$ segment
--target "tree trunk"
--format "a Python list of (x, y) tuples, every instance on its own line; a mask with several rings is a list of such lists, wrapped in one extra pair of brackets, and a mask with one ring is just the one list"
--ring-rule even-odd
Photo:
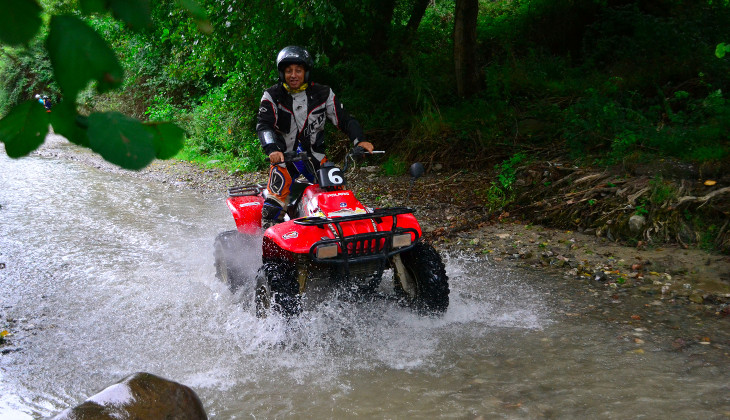
[(387, 45), (391, 30), (391, 24), (396, 3), (396, 0), (375, 0), (373, 4), (375, 12), (374, 20), (372, 23), (372, 47), (371, 54), (376, 57), (385, 52), (388, 45)]
[(457, 93), (461, 97), (468, 97), (475, 93), (478, 89), (479, 79), (479, 75), (476, 63), (476, 33), (478, 9), (478, 0), (456, 0), (455, 12), (454, 35), (454, 57)]
[(408, 22), (405, 29), (405, 33), (404, 44), (409, 45), (412, 41), (416, 33), (427, 8), (431, 1), (432, 0), (416, 0), (413, 6), (412, 12)]

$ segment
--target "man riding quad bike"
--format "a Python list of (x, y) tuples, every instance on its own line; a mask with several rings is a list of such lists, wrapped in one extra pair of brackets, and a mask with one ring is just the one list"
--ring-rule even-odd
[[(285, 153), (284, 163), (304, 163), (314, 175), (314, 182), (294, 180), (289, 198), (285, 220), (266, 229), (262, 241), (262, 263), (254, 280), (247, 278), (243, 252), (257, 242), (261, 229), (261, 209), (265, 202), (265, 185), (251, 184), (229, 189), (227, 204), (233, 215), (237, 229), (219, 234), (214, 241), (216, 275), (234, 291), (242, 287), (252, 288), (257, 316), (263, 317), (273, 309), (288, 318), (302, 312), (302, 299), (310, 290), (340, 288), (362, 295), (371, 295), (376, 291), (386, 270), (392, 270), (395, 296), (401, 302), (414, 307), (423, 313), (444, 313), (449, 304), (449, 287), (444, 265), (437, 251), (422, 239), (422, 231), (411, 209), (405, 207), (369, 208), (358, 201), (352, 191), (346, 189), (343, 170), (328, 162), (315, 171), (311, 157), (304, 153)], [(362, 155), (365, 150), (356, 146), (349, 156)]]
[[(271, 164), (268, 183), (264, 185), (248, 185), (229, 190), (228, 204), (239, 230), (220, 234), (215, 243), (217, 275), (234, 289), (245, 282), (239, 265), (246, 235), (257, 234), (263, 226), (262, 265), (256, 280), (255, 295), (257, 314), (262, 317), (271, 306), (288, 316), (301, 312), (301, 297), (313, 285), (347, 284), (357, 292), (370, 293), (376, 289), (386, 268), (394, 268), (395, 290), (398, 295), (424, 309), (441, 312), (447, 309), (449, 289), (443, 263), (434, 249), (421, 240), (421, 229), (409, 208), (371, 209), (359, 202), (351, 191), (346, 190), (343, 172), (325, 157), (324, 127), (328, 120), (351, 139), (356, 155), (373, 152), (373, 144), (363, 140), (363, 132), (357, 120), (348, 113), (331, 88), (310, 81), (313, 60), (307, 50), (298, 46), (287, 46), (275, 58), (280, 81), (263, 93), (257, 117), (257, 132), (263, 149)], [(296, 181), (301, 174), (307, 181)]]

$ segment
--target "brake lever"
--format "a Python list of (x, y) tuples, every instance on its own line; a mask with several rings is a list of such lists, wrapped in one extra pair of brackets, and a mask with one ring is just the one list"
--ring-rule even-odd
[(306, 152), (297, 153), (293, 151), (289, 152), (283, 152), (284, 156), (284, 160), (276, 164), (272, 164), (269, 157), (267, 157), (263, 160), (266, 162), (273, 166), (273, 165), (277, 165), (281, 163), (290, 163), (302, 161), (308, 158)]
[(346, 155), (343, 170), (343, 172), (346, 172), (350, 165), (348, 158), (355, 162), (356, 158), (364, 157), (367, 154), (384, 154), (386, 151), (376, 151), (368, 152), (363, 148), (359, 146), (354, 146), (348, 154)]

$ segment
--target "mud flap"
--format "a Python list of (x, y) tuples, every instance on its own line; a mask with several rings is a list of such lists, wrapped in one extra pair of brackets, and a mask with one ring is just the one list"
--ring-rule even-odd
[(401, 286), (404, 292), (409, 296), (414, 296), (416, 292), (416, 286), (414, 280), (405, 267), (402, 261), (400, 254), (396, 254), (391, 259), (392, 263), (397, 274), (397, 277), (400, 281)]

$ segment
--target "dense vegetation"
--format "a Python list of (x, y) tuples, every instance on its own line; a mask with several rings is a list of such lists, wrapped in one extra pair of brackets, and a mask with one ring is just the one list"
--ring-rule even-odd
[[(475, 48), (470, 51), (478, 71), (477, 78), (459, 96), (454, 71), (454, 1), (378, 0), (320, 0), (271, 2), (258, 0), (200, 0), (209, 20), (197, 21), (171, 0), (150, 2), (152, 26), (142, 31), (132, 31), (120, 21), (102, 13), (84, 19), (111, 44), (126, 72), (122, 90), (100, 95), (88, 88), (77, 97), (84, 112), (116, 110), (147, 121), (175, 120), (187, 131), (186, 158), (226, 161), (245, 170), (261, 167), (262, 157), (253, 128), (261, 90), (277, 81), (273, 63), (276, 52), (285, 44), (305, 45), (316, 57), (315, 81), (332, 85), (375, 143), (391, 152), (386, 166), (397, 172), (401, 161), (418, 158), (448, 166), (464, 165), (463, 159), (453, 159), (468, 151), (474, 154), (471, 165), (495, 164), (521, 151), (530, 155), (545, 151), (575, 158), (600, 159), (601, 163), (669, 157), (692, 162), (720, 162), (727, 159), (730, 105), (726, 99), (730, 59), (718, 57), (730, 23), (730, 8), (726, 1), (638, 0), (521, 0), (479, 1)], [(5, 50), (0, 61), (0, 113), (38, 93), (47, 93), (56, 101), (61, 99), (43, 42), (47, 28), (23, 50)], [(43, 0), (42, 5), (47, 14), (80, 13), (75, 0)]]

